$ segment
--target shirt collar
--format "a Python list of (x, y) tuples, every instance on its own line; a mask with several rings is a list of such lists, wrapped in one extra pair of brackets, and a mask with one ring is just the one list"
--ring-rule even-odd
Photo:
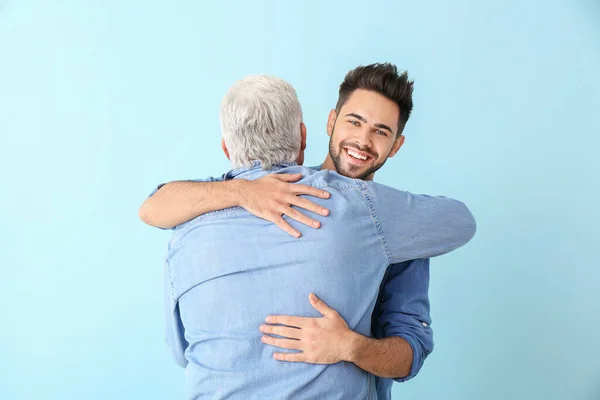
[[(224, 180), (232, 179), (240, 175), (251, 172), (255, 172), (262, 169), (262, 164), (259, 160), (255, 160), (250, 167), (246, 167), (236, 168), (231, 170), (224, 175)], [(294, 162), (282, 162), (280, 163), (276, 163), (272, 165), (270, 171), (274, 171), (288, 167), (298, 165)]]

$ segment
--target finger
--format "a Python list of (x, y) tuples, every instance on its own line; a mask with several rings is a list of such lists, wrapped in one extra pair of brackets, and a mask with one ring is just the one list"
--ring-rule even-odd
[(290, 207), (285, 207), (282, 211), (284, 214), (297, 221), (313, 228), (318, 228), (321, 226), (320, 222), (316, 221), (302, 213)]
[(285, 325), (290, 327), (303, 328), (308, 322), (313, 320), (313, 318), (292, 316), (274, 315), (276, 316), (270, 316), (266, 317), (265, 321), (269, 324), (278, 324)]
[(280, 348), (296, 350), (300, 350), (302, 343), (298, 340), (292, 339), (288, 339), (274, 338), (263, 334), (262, 338), (262, 342), (269, 345)]
[(295, 182), (301, 179), (303, 174), (299, 173), (295, 173), (297, 174), (274, 174), (270, 175), (272, 176), (276, 179), (285, 182)]
[(324, 316), (331, 316), (338, 312), (337, 311), (330, 307), (322, 300), (317, 297), (314, 293), (310, 293), (309, 296), (309, 300), (311, 305)]
[(268, 325), (262, 324), (259, 329), (261, 332), (273, 335), (277, 335), (285, 337), (291, 339), (300, 339), (301, 335), (301, 330), (297, 328), (293, 328), (289, 327)]
[(277, 360), (281, 361), (292, 362), (304, 362), (305, 358), (303, 353), (274, 353), (273, 357)]
[(330, 213), (328, 209), (318, 205), (315, 203), (305, 198), (300, 197), (296, 196), (291, 196), (287, 199), (288, 203), (309, 211), (326, 216)]
[(310, 186), (301, 184), (294, 184), (292, 190), (296, 195), (307, 195), (326, 199), (330, 197), (330, 193), (326, 191)]
[(301, 235), (301, 233), (290, 225), (280, 216), (278, 217), (274, 218), (270, 221), (274, 223), (277, 225), (277, 226), (292, 236), (298, 239)]

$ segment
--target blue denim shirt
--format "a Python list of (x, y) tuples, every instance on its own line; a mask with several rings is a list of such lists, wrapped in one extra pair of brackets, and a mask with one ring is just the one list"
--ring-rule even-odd
[[(329, 217), (312, 216), (322, 222), (322, 229), (314, 230), (289, 220), (304, 235), (299, 239), (292, 238), (273, 224), (260, 219), (237, 207), (206, 214), (176, 227), (169, 245), (165, 271), (165, 296), (167, 316), (167, 341), (177, 362), (186, 368), (186, 391), (189, 398), (272, 398), (290, 398), (373, 399), (377, 397), (374, 377), (352, 364), (344, 362), (330, 365), (278, 362), (271, 357), (275, 349), (262, 343), (258, 328), (266, 315), (279, 314), (319, 317), (306, 299), (311, 290), (340, 313), (351, 329), (367, 336), (371, 334), (371, 321), (380, 311), (373, 312), (381, 283), (389, 265), (443, 254), (466, 244), (475, 233), (475, 221), (465, 205), (449, 198), (410, 194), (375, 183), (351, 179), (330, 171), (315, 171), (297, 166), (278, 165), (273, 169), (282, 173), (303, 173), (301, 183), (322, 188), (332, 193), (330, 200), (312, 199), (332, 210)], [(220, 179), (255, 179), (269, 173), (256, 164), (252, 169), (231, 171)], [(383, 328), (392, 317), (383, 312), (377, 318)], [(384, 335), (394, 334), (388, 327), (373, 333)], [(386, 297), (386, 290), (382, 286), (381, 296)], [(395, 333), (411, 337), (406, 331)]]

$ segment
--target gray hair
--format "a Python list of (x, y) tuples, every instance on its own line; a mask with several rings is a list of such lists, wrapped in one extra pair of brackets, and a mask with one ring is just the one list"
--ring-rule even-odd
[(241, 79), (232, 86), (226, 94), (221, 104), (220, 115), (222, 134), (227, 147), (233, 168), (248, 167), (256, 160), (260, 161), (264, 169), (270, 169), (274, 163), (295, 162), (300, 152), (302, 111), (295, 89), (287, 82), (274, 76), (254, 75)]

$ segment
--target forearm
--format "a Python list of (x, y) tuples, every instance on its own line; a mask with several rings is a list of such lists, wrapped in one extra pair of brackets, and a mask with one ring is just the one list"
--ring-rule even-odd
[(411, 370), (413, 359), (413, 351), (411, 346), (405, 339), (398, 337), (388, 337), (380, 339), (373, 339), (357, 333), (352, 332), (348, 346), (348, 353), (345, 360), (353, 363), (362, 369), (374, 375), (384, 378), (402, 378), (408, 376)]
[(162, 228), (171, 228), (208, 212), (219, 210), (239, 205), (243, 186), (248, 181), (242, 180), (231, 180), (223, 182), (193, 182), (179, 181), (167, 183), (152, 196), (144, 202), (139, 211), (140, 218), (147, 224)]

